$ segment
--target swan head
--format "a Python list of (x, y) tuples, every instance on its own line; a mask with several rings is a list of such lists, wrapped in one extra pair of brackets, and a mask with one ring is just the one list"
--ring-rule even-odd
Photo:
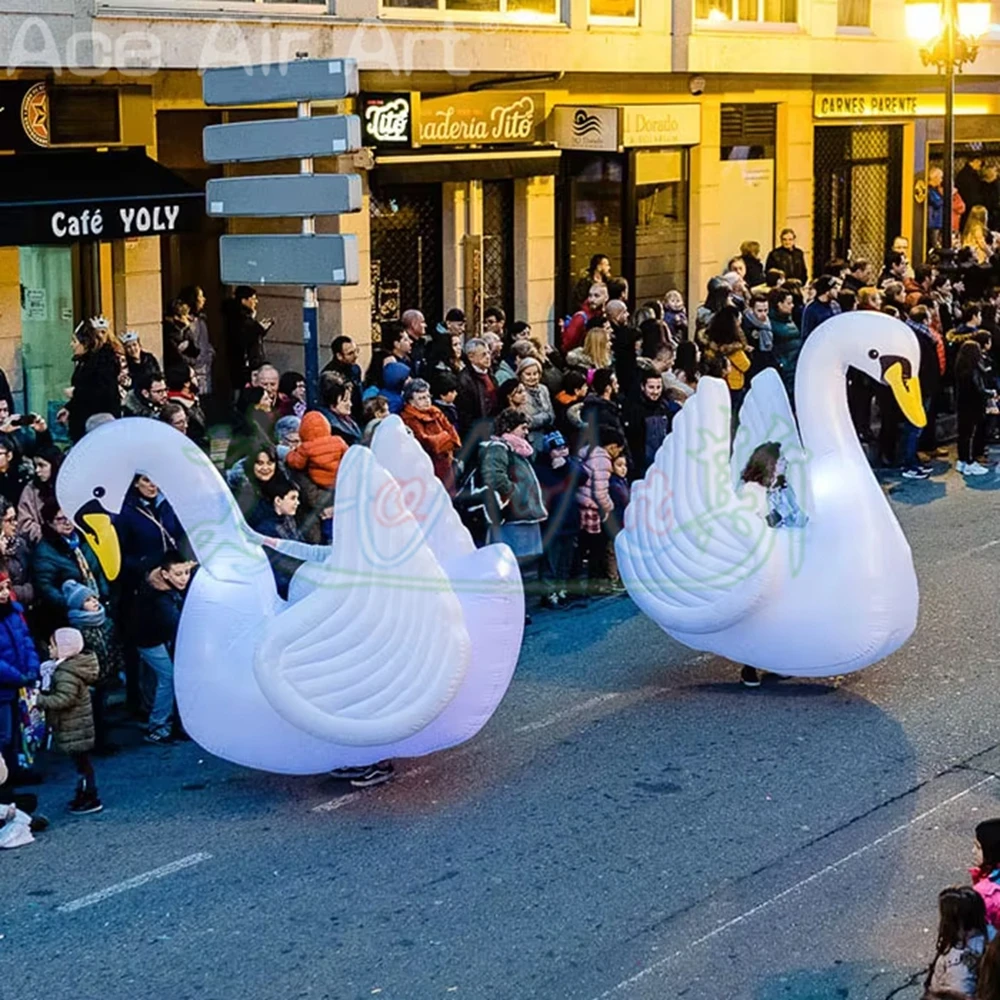
[(851, 366), (866, 373), (878, 383), (890, 387), (904, 417), (917, 427), (924, 427), (926, 423), (919, 380), (920, 348), (915, 334), (907, 325), (891, 316), (875, 312), (857, 311), (837, 315), (823, 323), (806, 342), (804, 353), (816, 339), (816, 349), (828, 348), (835, 350), (844, 367)]
[(115, 580), (120, 570), (120, 549), (112, 518), (120, 512), (126, 493), (134, 478), (133, 466), (128, 462), (114, 461), (111, 457), (122, 453), (122, 420), (97, 427), (72, 447), (60, 469), (56, 487), (57, 497), (62, 508), (94, 551), (108, 579)]

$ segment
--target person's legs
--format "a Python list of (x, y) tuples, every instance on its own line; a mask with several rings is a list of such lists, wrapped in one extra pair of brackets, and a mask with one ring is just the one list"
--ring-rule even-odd
[(986, 456), (986, 432), (988, 417), (984, 415), (977, 420), (973, 431), (972, 452), (974, 461)]
[(165, 646), (161, 645), (156, 647), (140, 648), (140, 655), (144, 663), (149, 667), (156, 677), (156, 686), (153, 705), (149, 718), (149, 732), (152, 737), (169, 738), (171, 730), (171, 718), (174, 708), (173, 663)]
[(972, 440), (975, 429), (975, 411), (959, 408), (957, 416), (957, 434), (958, 462), (964, 466), (972, 463)]

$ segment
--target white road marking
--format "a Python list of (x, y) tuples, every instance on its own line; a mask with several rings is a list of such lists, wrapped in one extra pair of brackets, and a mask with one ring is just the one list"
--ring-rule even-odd
[(549, 727), (567, 719), (583, 713), (608, 701), (621, 697), (622, 693), (613, 691), (602, 694), (557, 712), (540, 720), (515, 728), (514, 732), (519, 734), (538, 731)]
[(889, 840), (996, 779), (995, 775), (989, 775), (872, 841), (783, 890), (770, 898), (720, 925), (671, 954), (653, 963), (636, 974), (601, 994), (596, 1000), (605, 1000), (628, 990), (642, 980), (681, 957), (686, 953), (710, 941), (804, 888), (872, 850)]
[(987, 550), (1000, 544), (1000, 539), (996, 539), (981, 545), (977, 546), (970, 550), (972, 552), (977, 552)]
[(311, 811), (322, 813), (335, 811), (345, 806), (361, 796), (362, 792), (353, 792), (338, 797), (313, 807)]
[(61, 905), (57, 907), (57, 912), (68, 913), (97, 904), (111, 897), (209, 860), (213, 856), (205, 852), (198, 852), (153, 870), (133, 877), (122, 882)]

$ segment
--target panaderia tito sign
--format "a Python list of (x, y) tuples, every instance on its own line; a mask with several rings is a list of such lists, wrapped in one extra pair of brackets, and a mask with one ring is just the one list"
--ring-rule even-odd
[(414, 139), (418, 145), (467, 145), (530, 144), (542, 138), (540, 131), (546, 115), (545, 93), (474, 92), (420, 100)]

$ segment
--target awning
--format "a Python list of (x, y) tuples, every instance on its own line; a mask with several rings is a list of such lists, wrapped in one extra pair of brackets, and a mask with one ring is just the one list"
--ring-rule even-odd
[(434, 151), (428, 148), (400, 154), (380, 154), (376, 156), (376, 168), (371, 177), (375, 184), (387, 184), (458, 182), (473, 180), (499, 180), (558, 174), (561, 152), (552, 148), (505, 150)]
[(140, 148), (99, 152), (91, 150), (51, 152), (0, 157), (0, 245), (69, 244), (84, 240), (107, 241), (133, 237), (163, 235), (199, 229), (204, 213), (204, 193), (149, 157)]

